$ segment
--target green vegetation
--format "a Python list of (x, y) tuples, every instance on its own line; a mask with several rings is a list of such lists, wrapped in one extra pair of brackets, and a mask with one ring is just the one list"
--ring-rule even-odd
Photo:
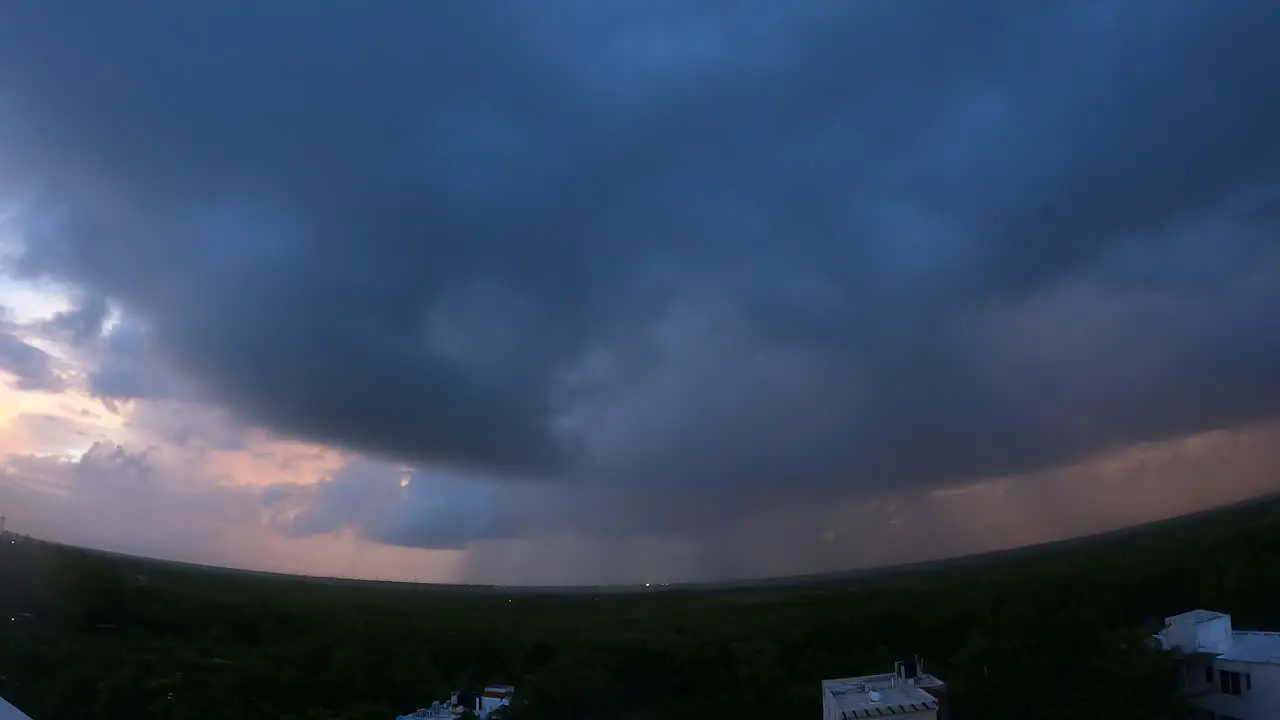
[(1266, 589), (1280, 587), (1280, 504), (1272, 502), (1148, 531), (993, 560), (815, 585), (707, 591), (679, 590), (633, 594), (546, 594), (314, 580), (197, 569), (40, 545), (4, 545), (0, 550), (0, 605), (9, 621), (0, 632), (0, 693), (38, 720), (173, 718), (390, 719), (463, 687), (498, 681), (516, 683), (518, 703), (510, 718), (599, 718), (818, 717), (820, 679), (890, 670), (894, 661), (918, 652), (951, 689), (953, 718), (1178, 718), (1186, 712), (1172, 684), (1173, 662), (1143, 642), (1163, 616), (1198, 606), (1231, 611), (1238, 626), (1280, 627), (1280, 606)]

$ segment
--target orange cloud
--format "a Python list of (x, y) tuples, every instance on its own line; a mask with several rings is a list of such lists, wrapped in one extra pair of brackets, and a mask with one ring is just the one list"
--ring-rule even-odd
[(271, 439), (262, 435), (250, 439), (248, 449), (209, 451), (205, 457), (206, 468), (211, 478), (220, 483), (263, 487), (283, 484), (320, 482), (351, 460), (348, 454), (324, 446), (292, 441)]

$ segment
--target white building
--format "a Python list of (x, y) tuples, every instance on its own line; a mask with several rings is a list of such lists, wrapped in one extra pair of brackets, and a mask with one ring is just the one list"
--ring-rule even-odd
[[(498, 709), (510, 705), (514, 694), (514, 685), (491, 685), (485, 687), (482, 693), (470, 694), (453, 692), (448, 702), (433, 702), (431, 706), (420, 709), (409, 715), (398, 716), (396, 720), (419, 720), (427, 718), (455, 718), (467, 710), (471, 710), (482, 720)], [(0, 720), (8, 720), (1, 715)]]
[(1165, 629), (1154, 636), (1162, 649), (1179, 651), (1185, 658), (1182, 670), (1182, 681), (1194, 704), (1202, 710), (1204, 718), (1215, 720), (1272, 720), (1280, 717), (1280, 633), (1273, 632), (1233, 630), (1230, 614), (1204, 610), (1194, 610), (1165, 619)]
[(29, 717), (10, 704), (2, 698), (0, 698), (0, 720), (31, 720)]
[(865, 718), (890, 716), (904, 720), (949, 720), (949, 706), (946, 685), (937, 678), (923, 672), (923, 663), (918, 659), (896, 663), (895, 672), (822, 681), (823, 720), (850, 720)]
[(478, 706), (477, 714), (480, 718), (484, 718), (490, 713), (502, 707), (510, 705), (515, 689), (513, 685), (491, 685), (486, 687), (478, 699)]

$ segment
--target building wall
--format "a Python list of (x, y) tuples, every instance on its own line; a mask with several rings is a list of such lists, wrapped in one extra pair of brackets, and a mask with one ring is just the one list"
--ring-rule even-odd
[(893, 715), (894, 718), (902, 718), (910, 720), (937, 720), (937, 711), (922, 711), (918, 712), (904, 714), (900, 713)]
[(1228, 651), (1232, 642), (1233, 631), (1231, 619), (1228, 614), (1213, 620), (1197, 624), (1197, 641), (1201, 649), (1222, 653)]
[[(1280, 717), (1280, 666), (1262, 663), (1254, 663), (1217, 659), (1213, 663), (1215, 674), (1213, 687), (1204, 694), (1194, 698), (1194, 702), (1201, 707), (1216, 713), (1228, 715), (1243, 720), (1274, 720)], [(1251, 688), (1246, 688), (1242, 680), (1242, 694), (1238, 697), (1221, 693), (1218, 678), (1218, 670), (1236, 671), (1251, 676)], [(1209, 689), (1208, 685), (1204, 683), (1203, 666), (1194, 679), (1199, 681), (1198, 686), (1189, 684), (1189, 688)]]
[[(1183, 663), (1183, 687), (1191, 696), (1195, 697), (1206, 694), (1218, 692), (1219, 686), (1216, 671), (1213, 666), (1213, 661), (1209, 658), (1193, 656), (1185, 659)], [(1213, 673), (1211, 678), (1206, 676), (1206, 669)]]
[(1205, 651), (1221, 653), (1227, 651), (1231, 644), (1232, 632), (1231, 616), (1225, 615), (1209, 621), (1197, 623), (1190, 617), (1178, 617), (1166, 632), (1170, 646), (1181, 648), (1184, 652)]
[(937, 714), (938, 720), (950, 720), (950, 707), (949, 693), (946, 685), (940, 682), (934, 685), (921, 686), (922, 689), (938, 700), (939, 706), (937, 710)]

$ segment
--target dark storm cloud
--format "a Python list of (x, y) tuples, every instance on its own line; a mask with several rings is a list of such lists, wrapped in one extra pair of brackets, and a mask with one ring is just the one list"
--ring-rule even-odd
[(65, 338), (75, 345), (80, 345), (100, 336), (108, 314), (107, 298), (98, 297), (86, 300), (74, 308), (57, 313), (49, 320), (42, 323), (42, 330), (47, 334), (60, 339)]
[(158, 363), (154, 354), (153, 339), (147, 330), (132, 323), (123, 323), (99, 342), (97, 357), (93, 358), (95, 367), (90, 379), (90, 391), (105, 402), (139, 399), (154, 399), (179, 396), (169, 369)]
[(279, 487), (268, 490), (269, 504), (289, 503), (299, 491), (307, 493), (305, 509), (281, 524), (288, 535), (301, 537), (353, 528), (366, 540), (400, 546), (460, 549), (475, 540), (513, 537), (516, 526), (506, 514), (512, 506), (495, 502), (500, 496), (499, 489), (491, 486), (477, 493), (474, 482), (422, 473), (408, 473), (380, 463), (356, 461), (336, 472), (332, 478), (293, 493)]
[[(526, 475), (554, 474), (582, 483), (574, 523), (607, 531), (687, 527), (737, 516), (787, 495), (895, 482), (914, 484), (1039, 467), (1119, 444), (1271, 415), (1280, 407), (1275, 186), (1277, 179), (1280, 5), (1264, 0), (1159, 3), (1061, 2), (434, 3), (115, 3), (68, 8), (50, 1), (8, 10), (0, 29), (1, 130), (13, 177), (27, 182), (26, 271), (72, 279), (148, 321), (163, 355), (241, 416), (283, 432), (415, 462), (443, 462)], [(103, 393), (140, 393), (98, 378)]]

